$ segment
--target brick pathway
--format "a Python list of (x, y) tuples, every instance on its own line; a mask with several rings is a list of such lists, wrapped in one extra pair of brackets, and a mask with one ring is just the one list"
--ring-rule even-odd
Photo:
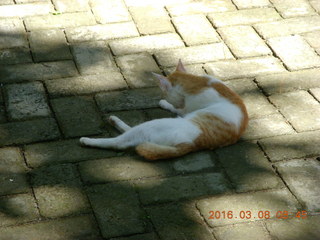
[[(74, 0), (0, 0), (0, 240), (77, 240), (81, 239), (146, 240), (194, 239), (199, 240), (320, 240), (320, 55), (320, 0)], [(214, 151), (203, 151), (170, 161), (146, 162), (132, 152), (117, 152), (79, 147), (79, 136), (112, 136), (119, 133), (104, 122), (107, 116), (113, 113), (133, 125), (152, 119), (173, 115), (156, 107), (161, 93), (150, 78), (150, 71), (161, 73), (172, 71), (179, 58), (183, 59), (188, 71), (198, 74), (212, 74), (222, 79), (242, 96), (247, 105), (251, 119), (248, 130), (239, 143)], [(296, 213), (305, 210), (309, 215), (307, 219), (296, 217)], [(285, 210), (291, 214), (289, 219), (277, 219), (275, 215), (286, 217)]]

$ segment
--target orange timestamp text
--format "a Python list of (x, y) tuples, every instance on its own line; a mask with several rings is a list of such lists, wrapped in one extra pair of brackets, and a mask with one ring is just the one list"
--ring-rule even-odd
[(300, 211), (294, 212), (282, 211), (280, 210), (276, 212), (272, 213), (270, 213), (272, 212), (267, 210), (263, 211), (256, 211), (256, 212), (249, 210), (242, 210), (237, 212), (233, 211), (209, 211), (209, 215), (208, 219), (267, 219), (275, 217), (275, 218), (280, 219), (298, 218), (302, 219), (306, 219), (308, 215), (307, 211)]

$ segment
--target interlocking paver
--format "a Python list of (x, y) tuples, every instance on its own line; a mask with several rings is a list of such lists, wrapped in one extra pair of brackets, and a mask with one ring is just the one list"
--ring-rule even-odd
[(159, 239), (156, 233), (152, 232), (152, 233), (139, 234), (131, 236), (125, 237), (115, 238), (111, 238), (111, 240), (138, 240), (142, 239), (147, 240), (159, 240)]
[(64, 33), (60, 30), (55, 29), (53, 30), (47, 30), (31, 31), (29, 34), (29, 40), (33, 57), (36, 62), (45, 61), (61, 60), (68, 59), (72, 59), (72, 56), (68, 47)]
[(0, 29), (1, 33), (0, 44), (0, 48), (25, 47), (28, 47), (28, 44), (24, 26), (22, 20), (17, 18), (0, 18)]
[(316, 130), (320, 128), (320, 121), (319, 117), (320, 111), (320, 105), (308, 92), (304, 91), (297, 91), (293, 92), (271, 95), (270, 99), (280, 110), (283, 114), (298, 132), (308, 131), (312, 130)]
[(123, 1), (124, 0), (107, 0), (109, 1), (101, 0), (91, 0), (90, 3), (91, 4), (91, 8), (96, 18), (98, 23), (102, 23), (102, 24), (106, 23), (119, 22), (130, 21), (131, 19), (130, 15)]
[(157, 86), (156, 81), (152, 77), (151, 72), (160, 73), (160, 70), (155, 61), (149, 53), (143, 53), (139, 54), (125, 55), (116, 58), (117, 63), (120, 68), (130, 87), (134, 88), (147, 87)]
[(320, 58), (302, 37), (298, 36), (289, 36), (287, 37), (283, 37), (268, 39), (268, 43), (274, 51), (280, 58), (288, 68), (292, 71), (298, 70), (306, 68), (319, 67), (320, 65)]
[(273, 57), (260, 57), (258, 58), (254, 58), (242, 59), (234, 61), (221, 61), (213, 63), (206, 63), (205, 68), (209, 74), (221, 79), (230, 79), (241, 78), (252, 77), (263, 74), (271, 73), (284, 72), (285, 70), (278, 59)]
[(288, 18), (296, 16), (301, 16), (314, 14), (314, 10), (313, 9), (307, 1), (303, 0), (297, 0), (293, 1), (289, 0), (271, 0), (271, 1), (276, 9), (277, 9), (284, 18)]
[(28, 170), (24, 162), (22, 154), (18, 148), (12, 147), (6, 148), (0, 148), (0, 195), (18, 193), (26, 192), (30, 191), (26, 173)]
[(320, 202), (319, 198), (320, 190), (318, 183), (320, 179), (319, 175), (320, 169), (320, 165), (319, 161), (315, 160), (295, 160), (277, 163), (276, 166), (278, 170), (282, 177), (289, 187), (293, 193), (306, 208), (306, 210), (311, 211), (320, 211)]
[(251, 57), (265, 55), (271, 55), (271, 51), (251, 26), (234, 26), (230, 27), (226, 27), (217, 29), (224, 40), (236, 57), (242, 58), (247, 57)]
[(320, 150), (318, 144), (320, 140), (320, 131), (306, 132), (290, 135), (278, 136), (266, 139), (261, 140), (259, 141), (264, 150), (271, 161), (276, 161), (295, 158), (301, 158), (311, 156), (316, 156), (320, 154)]
[(314, 89), (310, 89), (311, 94), (320, 102), (320, 88), (312, 88)]
[(10, 119), (15, 120), (23, 120), (30, 119), (38, 117), (48, 117), (51, 115), (49, 107), (46, 101), (45, 90), (42, 84), (38, 82), (29, 82), (31, 83), (14, 84), (6, 85), (4, 89), (5, 91), (5, 95), (7, 104), (7, 108), (8, 114)]
[(320, 11), (320, 2), (317, 0), (309, 0), (309, 2), (314, 9), (319, 13)]
[(269, 0), (233, 0), (234, 4), (240, 9), (249, 8), (263, 7), (267, 7), (271, 6)]
[(67, 37), (70, 42), (90, 41), (95, 40), (108, 40), (112, 39), (121, 38), (134, 37), (139, 36), (136, 26), (131, 22), (125, 22), (121, 23), (112, 23), (103, 25), (83, 26), (72, 28), (66, 29), (66, 33)]
[(257, 8), (255, 9), (245, 9), (237, 11), (226, 12), (224, 13), (213, 13), (208, 15), (209, 19), (216, 27), (220, 27), (234, 25), (241, 25), (252, 24), (262, 22), (274, 21), (275, 20), (281, 19), (280, 15), (272, 8)]
[(198, 14), (198, 15), (179, 16), (172, 19), (173, 22), (178, 31), (188, 46), (195, 45), (206, 44), (210, 43), (219, 42), (220, 40), (218, 35), (206, 17), (203, 15)]
[(35, 3), (22, 4), (8, 5), (0, 5), (0, 16), (1, 18), (12, 17), (23, 17), (37, 15), (43, 15), (48, 14), (53, 11), (53, 7), (51, 3), (49, 2), (37, 2)]
[(319, 56), (320, 54), (320, 42), (318, 40), (320, 37), (320, 31), (313, 31), (315, 32), (311, 32), (309, 33), (303, 34), (304, 40), (305, 38), (308, 43), (309, 43), (311, 47), (315, 49)]
[(184, 45), (182, 41), (178, 35), (173, 33), (164, 34), (145, 36), (120, 40), (115, 40), (110, 42), (111, 48), (115, 55), (121, 55), (140, 52), (153, 52), (156, 50), (160, 50), (168, 48), (172, 48), (183, 47)]
[(63, 133), (67, 137), (77, 137), (87, 135), (92, 135), (101, 133), (101, 129), (102, 121), (100, 116), (97, 110), (94, 102), (92, 98), (88, 97), (68, 97), (66, 98), (59, 98), (51, 100), (52, 106)]
[(29, 81), (50, 79), (77, 76), (78, 72), (73, 61), (59, 61), (55, 62), (48, 62), (33, 64), (34, 63), (26, 64), (0, 66), (0, 82), (10, 83), (15, 82)]
[(266, 75), (262, 76), (258, 76), (256, 79), (258, 83), (268, 95), (276, 93), (280, 93), (289, 92), (297, 90), (308, 90), (309, 88), (320, 87), (320, 71), (319, 67), (314, 69), (311, 69), (298, 71)]
[(54, 0), (52, 1), (54, 5), (56, 10), (59, 12), (77, 12), (86, 11), (90, 10), (88, 2), (90, 2), (87, 0)]
[(140, 34), (144, 35), (151, 34), (156, 34), (168, 32), (174, 32), (174, 29), (170, 21), (170, 19), (167, 13), (164, 8), (149, 6), (145, 6), (143, 7), (133, 7), (129, 8), (131, 14), (140, 33)]
[(183, 48), (172, 49), (160, 51), (155, 54), (156, 57), (160, 64), (167, 67), (174, 66), (178, 63), (179, 59), (183, 59), (183, 63), (187, 64), (202, 63), (210, 61), (215, 61), (229, 59), (234, 59), (232, 55), (229, 50), (224, 43), (214, 43), (212, 44), (195, 46)]
[(20, 48), (16, 48), (6, 49), (0, 50), (0, 65), (11, 64), (27, 63), (31, 63), (32, 62), (32, 58), (29, 49), (24, 47), (18, 47)]

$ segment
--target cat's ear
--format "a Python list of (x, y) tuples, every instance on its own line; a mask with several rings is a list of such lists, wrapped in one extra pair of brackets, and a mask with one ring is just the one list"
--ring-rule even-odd
[(152, 72), (153, 76), (158, 80), (159, 84), (160, 87), (162, 91), (166, 92), (170, 90), (172, 87), (172, 85), (170, 81), (165, 77), (159, 74), (155, 73)]
[(181, 59), (180, 58), (176, 68), (176, 71), (182, 72), (186, 72), (186, 70), (182, 63)]

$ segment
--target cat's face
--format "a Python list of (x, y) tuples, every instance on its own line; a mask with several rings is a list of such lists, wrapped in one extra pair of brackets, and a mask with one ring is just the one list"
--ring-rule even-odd
[[(172, 74), (167, 77), (158, 74), (154, 74), (154, 76), (158, 79), (160, 88), (162, 91), (166, 100), (170, 103), (176, 108), (182, 108), (184, 107), (185, 93), (183, 87), (178, 84), (176, 84), (170, 76), (174, 75)], [(186, 72), (186, 71), (180, 59), (175, 72)]]

